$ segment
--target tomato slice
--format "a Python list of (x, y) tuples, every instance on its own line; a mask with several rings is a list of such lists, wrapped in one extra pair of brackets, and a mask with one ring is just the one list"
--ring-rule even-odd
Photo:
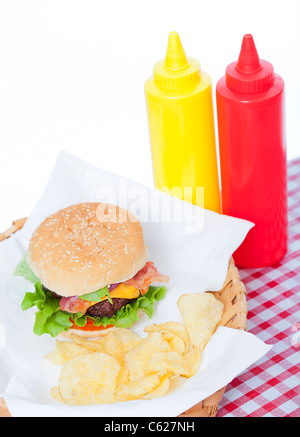
[(86, 331), (99, 331), (103, 330), (108, 329), (114, 326), (113, 324), (105, 326), (101, 325), (99, 326), (95, 326), (93, 320), (88, 318), (87, 317), (87, 322), (85, 326), (81, 327), (77, 326), (72, 320), (72, 325), (70, 329), (74, 329)]

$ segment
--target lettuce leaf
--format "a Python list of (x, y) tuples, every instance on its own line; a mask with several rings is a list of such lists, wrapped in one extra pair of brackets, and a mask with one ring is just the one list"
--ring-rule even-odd
[(70, 314), (61, 310), (59, 304), (59, 299), (55, 298), (52, 294), (44, 289), (40, 281), (35, 284), (35, 290), (33, 293), (27, 292), (21, 305), (21, 309), (24, 311), (36, 305), (38, 309), (35, 316), (35, 321), (33, 331), (36, 335), (41, 335), (47, 333), (54, 337), (55, 337), (64, 330), (68, 330), (72, 325), (70, 318)]
[[(139, 318), (138, 312), (145, 311), (149, 318), (153, 317), (155, 302), (165, 298), (166, 286), (155, 287), (150, 285), (148, 292), (143, 296), (141, 296), (134, 301), (124, 306), (111, 317), (95, 317), (88, 315), (83, 315), (80, 313), (72, 314), (61, 310), (59, 304), (59, 299), (55, 298), (50, 292), (44, 289), (40, 281), (35, 284), (35, 291), (32, 293), (26, 293), (23, 301), (21, 305), (22, 310), (26, 310), (36, 305), (39, 311), (36, 314), (33, 332), (37, 335), (41, 335), (47, 333), (54, 337), (63, 331), (67, 331), (71, 327), (73, 322), (80, 327), (84, 327), (88, 319), (93, 319), (95, 326), (102, 326), (113, 325), (117, 327), (130, 328)], [(104, 291), (98, 291), (104, 293)]]
[(15, 269), (14, 274), (16, 276), (22, 276), (29, 281), (34, 284), (36, 284), (39, 280), (39, 279), (34, 273), (29, 266), (27, 260), (27, 253), (29, 252), (26, 252), (21, 260)]
[(110, 303), (112, 303), (112, 300), (109, 294), (109, 291), (108, 286), (105, 287), (95, 292), (90, 293), (83, 295), (80, 296), (80, 300), (81, 299), (97, 303), (98, 302), (100, 302), (103, 297), (107, 296)]

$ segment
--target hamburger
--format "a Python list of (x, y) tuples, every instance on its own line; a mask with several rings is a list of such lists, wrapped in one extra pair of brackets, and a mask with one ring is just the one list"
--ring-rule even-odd
[(153, 282), (167, 283), (170, 278), (159, 273), (153, 263), (147, 260), (147, 249), (144, 241), (142, 228), (135, 216), (125, 209), (117, 206), (105, 203), (88, 202), (69, 206), (46, 218), (33, 233), (27, 254), (17, 268), (15, 273), (20, 274), (34, 283), (35, 291), (26, 293), (21, 306), (23, 311), (35, 306), (38, 310), (35, 315), (34, 334), (41, 335), (47, 333), (54, 337), (58, 335), (69, 336), (71, 332), (87, 337), (99, 336), (115, 327), (129, 327), (139, 319), (139, 312), (144, 311), (151, 319), (154, 309), (154, 303), (165, 296), (166, 286), (152, 286)]

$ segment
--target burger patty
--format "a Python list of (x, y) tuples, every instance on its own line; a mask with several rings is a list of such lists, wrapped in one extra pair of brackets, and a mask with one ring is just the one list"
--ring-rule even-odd
[[(86, 314), (88, 314), (95, 317), (106, 317), (110, 318), (111, 317), (124, 306), (136, 300), (136, 299), (113, 298), (112, 299), (112, 303), (109, 302), (107, 298), (106, 300), (97, 303), (88, 308)], [(55, 298), (60, 299), (61, 299), (61, 296), (50, 290), (45, 287), (43, 287), (43, 288), (51, 293)]]
[(112, 303), (110, 303), (107, 299), (101, 302), (99, 302), (92, 306), (87, 309), (87, 314), (97, 317), (111, 317), (124, 306), (131, 302), (132, 302), (137, 299), (112, 298)]

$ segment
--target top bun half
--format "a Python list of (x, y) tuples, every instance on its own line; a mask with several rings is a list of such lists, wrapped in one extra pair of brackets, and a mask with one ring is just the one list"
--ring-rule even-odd
[(94, 203), (90, 202), (70, 206), (61, 210), (45, 219), (35, 231), (30, 242), (28, 256), (28, 264), (44, 286), (50, 290), (62, 296), (79, 296), (96, 291), (110, 284), (122, 282), (133, 277), (145, 264), (147, 260), (147, 251), (144, 241), (142, 227), (136, 218), (126, 209), (106, 203)]

